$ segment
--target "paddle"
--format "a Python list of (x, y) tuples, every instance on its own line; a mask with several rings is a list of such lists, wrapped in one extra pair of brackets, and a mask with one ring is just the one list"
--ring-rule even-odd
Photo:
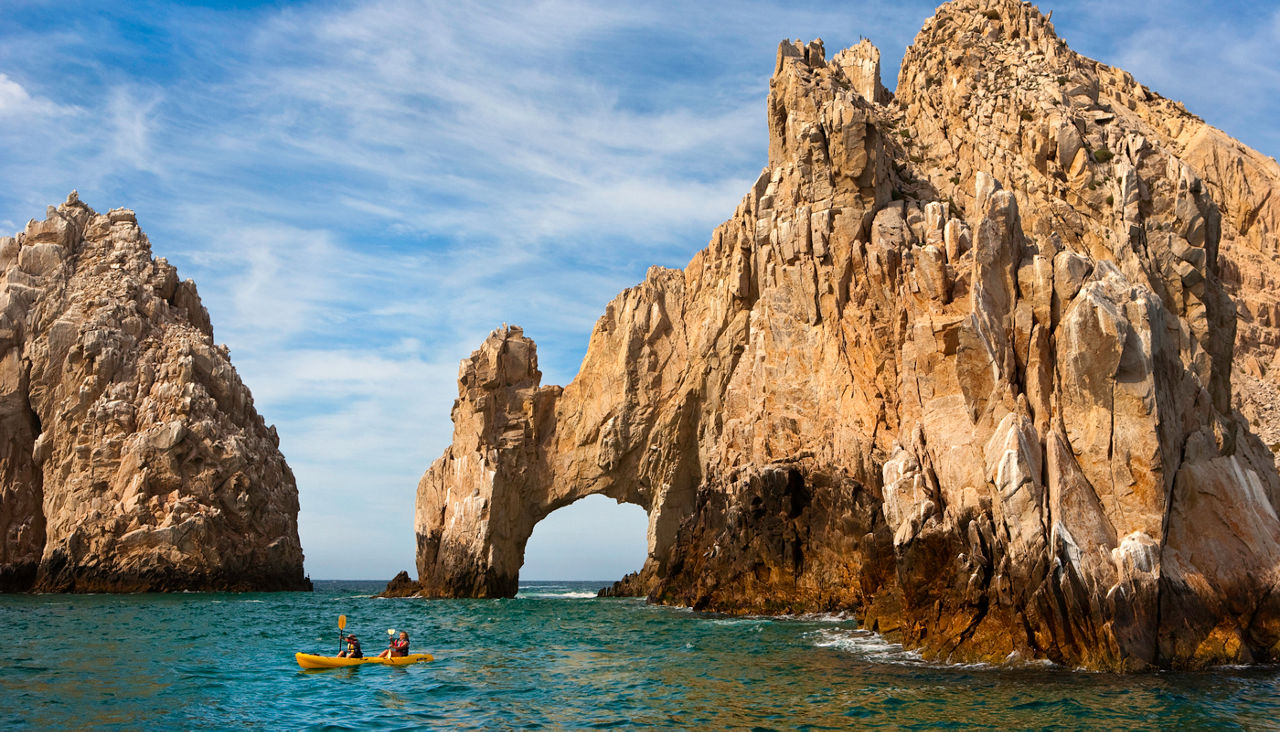
[(340, 615), (338, 620), (339, 636), (339, 653), (342, 653), (343, 639), (343, 631), (346, 625), (346, 615)]

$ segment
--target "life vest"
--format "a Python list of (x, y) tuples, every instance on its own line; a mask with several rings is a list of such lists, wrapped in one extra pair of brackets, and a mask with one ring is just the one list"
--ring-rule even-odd
[(363, 658), (360, 645), (358, 641), (348, 641), (347, 649), (349, 658)]
[(399, 639), (391, 641), (391, 651), (390, 655), (394, 657), (403, 657), (408, 655), (409, 647), (409, 640), (397, 640)]

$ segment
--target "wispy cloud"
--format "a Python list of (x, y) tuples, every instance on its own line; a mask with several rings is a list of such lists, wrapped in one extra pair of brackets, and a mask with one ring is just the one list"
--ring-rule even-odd
[(155, 124), (154, 113), (161, 100), (158, 94), (143, 98), (126, 86), (111, 88), (106, 100), (103, 156), (98, 165), (99, 169), (109, 169), (115, 165), (122, 165), (150, 172), (159, 172), (158, 165), (159, 161), (151, 144), (151, 138)]
[[(739, 169), (727, 177), (720, 161), (760, 147), (761, 128), (756, 105), (737, 98), (698, 110), (669, 105), (661, 86), (644, 90), (643, 98), (629, 99), (582, 67), (582, 50), (628, 26), (652, 21), (641, 15), (574, 4), (550, 3), (496, 7), (386, 2), (335, 13), (287, 13), (260, 28), (252, 46), (263, 54), (251, 64), (270, 71), (232, 90), (256, 121), (253, 147), (275, 146), (299, 169), (318, 166), (347, 170), (345, 179), (328, 182), (330, 196), (364, 215), (384, 215), (397, 231), (442, 237), (552, 245), (580, 233), (630, 232), (636, 241), (661, 246), (734, 202), (744, 179)], [(645, 217), (636, 200), (661, 205)], [(687, 180), (694, 168), (701, 180)]]
[(46, 99), (34, 97), (19, 83), (5, 74), (0, 73), (0, 119), (22, 116), (35, 119), (64, 113), (68, 111)]

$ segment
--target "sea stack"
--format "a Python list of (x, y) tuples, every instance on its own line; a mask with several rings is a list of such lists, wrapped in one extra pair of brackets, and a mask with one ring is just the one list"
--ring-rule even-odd
[(226, 346), (215, 345), (209, 317), (191, 280), (181, 281), (165, 259), (153, 259), (149, 242), (129, 209), (97, 214), (73, 195), (15, 237), (0, 238), (0, 538), (0, 591), (99, 592), (310, 589), (297, 532), (298, 495), (293, 475), (280, 452), (278, 436), (255, 411), (251, 395), (232, 367)]
[(821, 42), (780, 44), (768, 98), (769, 164), (734, 212), (684, 270), (652, 268), (643, 282), (617, 296), (596, 324), (579, 375), (565, 388), (541, 386), (534, 344), (513, 326), (495, 331), (462, 365), (453, 443), (422, 477), (417, 495), (418, 593), (427, 596), (511, 596), (532, 527), (549, 512), (592, 493), (636, 504), (649, 511), (648, 558), (637, 581), (654, 601), (728, 613), (853, 610), (862, 624), (938, 660), (998, 662), (1041, 659), (1092, 669), (1132, 670), (1280, 660), (1280, 481), (1272, 455), (1245, 418), (1273, 408), (1280, 316), (1276, 292), (1280, 167), (1118, 70), (1071, 52), (1037, 8), (1014, 0), (957, 0), (939, 8), (907, 51), (894, 95), (879, 83), (879, 52), (867, 42), (828, 58)]

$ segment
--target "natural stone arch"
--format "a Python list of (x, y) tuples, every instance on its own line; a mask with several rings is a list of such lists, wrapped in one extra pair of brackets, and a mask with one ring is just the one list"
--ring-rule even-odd
[[(593, 494), (641, 507), (649, 517), (644, 575), (655, 576), (669, 554), (682, 518), (690, 514), (700, 477), (695, 456), (649, 450), (654, 432), (692, 434), (697, 428), (697, 415), (688, 399), (669, 400), (664, 404), (637, 404), (628, 381), (652, 375), (636, 363), (623, 380), (602, 384), (576, 380), (570, 387), (541, 386), (535, 344), (515, 325), (495, 330), (460, 368), (459, 397), (453, 408), (454, 442), (419, 481), (415, 523), (420, 591), (433, 596), (511, 597), (516, 593), (526, 546), (535, 526), (549, 514)], [(573, 400), (575, 415), (557, 414), (563, 391), (575, 389), (592, 397)], [(587, 354), (586, 359), (624, 357), (630, 351), (624, 346)], [(668, 277), (670, 285), (683, 281)]]

